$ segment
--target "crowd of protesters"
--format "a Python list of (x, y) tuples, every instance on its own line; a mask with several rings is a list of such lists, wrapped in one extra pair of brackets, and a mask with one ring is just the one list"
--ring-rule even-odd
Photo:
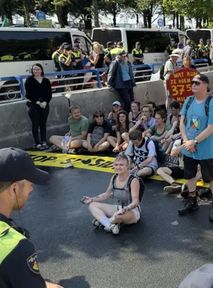
[[(213, 154), (213, 133), (212, 129), (213, 125), (213, 103), (208, 95), (209, 83), (208, 77), (203, 74), (197, 74), (192, 81), (192, 90), (194, 97), (188, 97), (182, 108), (179, 102), (174, 101), (169, 105), (169, 114), (163, 105), (155, 107), (155, 103), (147, 103), (141, 107), (140, 103), (136, 101), (132, 101), (130, 107), (130, 112), (126, 111), (124, 106), (118, 101), (112, 102), (112, 109), (108, 115), (99, 110), (95, 111), (90, 122), (86, 117), (81, 115), (80, 106), (74, 106), (70, 108), (70, 115), (69, 120), (70, 130), (67, 135), (70, 137), (66, 143), (66, 151), (73, 153), (73, 149), (78, 148), (75, 152), (80, 153), (95, 153), (99, 152), (110, 153), (116, 155), (122, 152), (131, 160), (130, 173), (139, 177), (143, 178), (157, 174), (164, 179), (167, 184), (164, 188), (164, 191), (170, 193), (180, 193), (181, 196), (187, 199), (183, 208), (178, 211), (181, 216), (198, 209), (198, 198), (211, 197), (213, 190), (213, 168), (212, 164)], [(60, 149), (64, 149), (64, 137), (52, 136), (49, 140)], [(196, 186), (196, 181), (202, 179), (209, 184), (209, 188), (199, 190)], [(177, 182), (181, 178), (187, 179), (187, 184), (182, 185)], [(213, 209), (209, 217), (210, 221), (213, 221)], [(78, 145), (73, 145), (78, 137)], [(53, 139), (59, 139), (58, 142)]]

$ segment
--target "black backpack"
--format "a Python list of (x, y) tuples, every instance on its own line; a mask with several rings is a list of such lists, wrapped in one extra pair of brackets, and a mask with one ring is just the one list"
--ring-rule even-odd
[(162, 164), (165, 160), (166, 154), (163, 150), (161, 145), (160, 144), (157, 140), (149, 139), (147, 139), (146, 142), (145, 146), (147, 151), (148, 151), (148, 145), (151, 140), (154, 143), (156, 152), (156, 157), (158, 164)]
[[(139, 202), (143, 201), (142, 200), (145, 188), (145, 186), (142, 178), (131, 174), (128, 179), (125, 189), (128, 189), (129, 194), (130, 198), (130, 201), (132, 201), (131, 195), (130, 191), (131, 193), (131, 183), (134, 178), (138, 179), (139, 181), (140, 186), (139, 193)], [(112, 180), (112, 186), (114, 191), (115, 187), (115, 185), (114, 187), (116, 176), (117, 178), (117, 174), (114, 174)]]
[(164, 74), (164, 70), (165, 64), (163, 65), (162, 66), (160, 70), (160, 79), (164, 80), (164, 76), (165, 76)]
[[(194, 96), (190, 96), (188, 101), (186, 105), (186, 106), (184, 121), (185, 126), (187, 122), (187, 113), (190, 106), (194, 100), (195, 97)], [(210, 102), (212, 98), (212, 96), (208, 96), (208, 97), (205, 102), (205, 112), (208, 120), (209, 114), (209, 108)]]

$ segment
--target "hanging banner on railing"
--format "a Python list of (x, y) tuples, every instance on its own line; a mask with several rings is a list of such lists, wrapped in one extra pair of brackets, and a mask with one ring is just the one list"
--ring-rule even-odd
[(192, 95), (192, 87), (191, 82), (194, 76), (198, 74), (197, 70), (196, 69), (188, 68), (181, 68), (174, 72), (169, 78), (167, 82), (167, 88), (169, 91), (172, 98), (181, 103), (185, 103), (184, 102), (187, 97)]

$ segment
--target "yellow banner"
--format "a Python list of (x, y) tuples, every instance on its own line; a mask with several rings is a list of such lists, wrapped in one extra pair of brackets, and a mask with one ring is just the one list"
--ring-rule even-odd
[[(114, 173), (113, 165), (114, 159), (113, 157), (94, 156), (86, 155), (65, 154), (61, 153), (53, 153), (37, 151), (27, 151), (37, 166), (55, 167), (62, 168), (67, 168), (71, 167), (96, 171), (100, 171), (110, 173)], [(149, 179), (161, 181), (165, 181), (160, 177), (156, 175), (149, 177)], [(204, 186), (209, 187), (202, 180), (196, 183), (199, 186)], [(175, 181), (180, 183), (184, 183), (187, 181), (184, 179), (179, 179)]]

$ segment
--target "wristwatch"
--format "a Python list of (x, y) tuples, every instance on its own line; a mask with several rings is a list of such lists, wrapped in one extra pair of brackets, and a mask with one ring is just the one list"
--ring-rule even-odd
[(193, 140), (193, 141), (196, 146), (198, 144), (198, 140), (196, 139)]

